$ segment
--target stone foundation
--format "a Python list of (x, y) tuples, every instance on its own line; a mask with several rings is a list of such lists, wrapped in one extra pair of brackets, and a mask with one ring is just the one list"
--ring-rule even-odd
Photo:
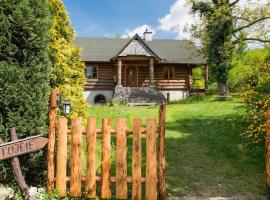
[(111, 90), (96, 90), (94, 91), (84, 91), (84, 95), (83, 93), (85, 99), (90, 105), (94, 105), (94, 101), (95, 97), (99, 95), (103, 95), (106, 99), (107, 104), (112, 102), (113, 95), (113, 91)]
[(135, 103), (148, 104), (158, 103), (160, 100), (160, 92), (153, 88), (143, 87), (139, 88), (125, 87), (116, 87), (115, 90), (114, 97), (115, 101), (119, 103), (130, 104)]

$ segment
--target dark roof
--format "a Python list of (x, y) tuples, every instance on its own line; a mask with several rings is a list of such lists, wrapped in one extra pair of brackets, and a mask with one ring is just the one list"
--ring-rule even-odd
[[(144, 41), (154, 53), (161, 59), (159, 63), (180, 63), (201, 64), (205, 64), (206, 61), (199, 52), (197, 48), (188, 41), (186, 40), (154, 40), (150, 41)], [(121, 38), (94, 38), (78, 37), (74, 40), (74, 44), (82, 49), (81, 56), (82, 61), (86, 61), (107, 62), (116, 57), (121, 50), (130, 42), (130, 39), (126, 38), (125, 39)]]

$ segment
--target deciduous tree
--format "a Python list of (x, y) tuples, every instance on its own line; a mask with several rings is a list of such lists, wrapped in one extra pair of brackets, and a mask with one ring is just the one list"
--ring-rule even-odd
[(228, 72), (231, 67), (231, 60), (234, 49), (248, 41), (256, 42), (270, 42), (269, 35), (269, 28), (264, 24), (268, 21), (270, 24), (270, 3), (261, 4), (260, 1), (253, 2), (249, 2), (245, 5), (239, 0), (232, 1), (228, 0), (191, 0), (192, 7), (192, 11), (195, 15), (199, 19), (196, 24), (192, 25), (190, 29), (194, 40), (200, 44), (205, 55), (206, 55), (212, 77), (218, 82), (218, 91), (220, 95), (227, 95), (227, 88)]

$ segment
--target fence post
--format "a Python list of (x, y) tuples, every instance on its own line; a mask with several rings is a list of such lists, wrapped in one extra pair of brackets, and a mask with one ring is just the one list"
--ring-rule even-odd
[(159, 131), (158, 150), (158, 196), (160, 200), (165, 200), (166, 198), (166, 184), (165, 167), (166, 163), (165, 156), (165, 126), (166, 108), (166, 104), (164, 103), (160, 105), (159, 116), (159, 128), (158, 126)]
[(268, 194), (269, 197), (270, 195), (270, 103), (269, 103), (267, 111), (266, 124), (266, 179)]
[(70, 186), (70, 193), (71, 197), (79, 197), (81, 194), (81, 186), (82, 166), (82, 126), (81, 119), (79, 118), (77, 119), (73, 119), (71, 123), (72, 124), (72, 128), (71, 130), (72, 134), (71, 138), (72, 142), (71, 156), (71, 167)]
[(156, 121), (154, 120), (148, 119), (146, 122), (146, 173), (145, 192), (145, 199), (148, 200), (157, 200), (157, 169), (156, 140)]
[(66, 181), (67, 161), (67, 119), (65, 118), (60, 118), (58, 119), (57, 136), (57, 157), (56, 176), (56, 189), (60, 197), (65, 197), (66, 195), (66, 189), (67, 185)]
[(89, 118), (87, 122), (87, 153), (86, 160), (87, 165), (86, 178), (86, 192), (85, 197), (88, 198), (95, 198), (96, 196), (96, 156), (95, 158), (96, 150), (96, 119), (94, 118)]
[(58, 89), (53, 89), (51, 92), (50, 98), (49, 111), (49, 131), (48, 136), (49, 140), (48, 145), (47, 164), (47, 170), (48, 168), (47, 177), (47, 189), (50, 193), (52, 191), (54, 187), (55, 169), (54, 157), (55, 139), (55, 131), (56, 125), (57, 105), (57, 97), (59, 93)]
[(117, 120), (116, 131), (116, 180), (116, 199), (127, 199), (128, 195), (127, 180), (127, 172), (126, 143), (126, 136), (127, 138), (126, 132), (127, 128), (126, 121), (125, 119), (119, 119)]
[(102, 152), (101, 171), (101, 198), (104, 199), (109, 199), (111, 198), (110, 179), (110, 168), (111, 168), (110, 164), (110, 160), (111, 152), (110, 154), (111, 148), (111, 133), (110, 129), (111, 125), (111, 120), (109, 119), (103, 119), (102, 124)]
[(141, 184), (141, 164), (142, 160), (141, 153), (142, 155), (141, 138), (141, 120), (139, 119), (134, 119), (133, 124), (133, 135), (132, 154), (132, 200), (140, 200), (142, 199)]

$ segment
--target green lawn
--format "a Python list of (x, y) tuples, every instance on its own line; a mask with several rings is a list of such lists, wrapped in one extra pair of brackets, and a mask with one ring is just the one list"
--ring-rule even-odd
[[(264, 163), (263, 156), (254, 158), (250, 152), (245, 148), (241, 144), (239, 135), (242, 131), (245, 125), (242, 116), (243, 112), (239, 98), (236, 95), (231, 101), (216, 101), (213, 97), (209, 97), (199, 100), (189, 99), (173, 104), (167, 105), (166, 134), (166, 139), (167, 147), (166, 151), (167, 161), (166, 169), (168, 194), (170, 196), (227, 196), (244, 195), (248, 199), (262, 199), (262, 194), (264, 191)], [(158, 114), (158, 107), (124, 107), (94, 106), (89, 109), (89, 116), (93, 117), (97, 117), (99, 126), (101, 125), (101, 119), (105, 117), (110, 117), (115, 125), (115, 119), (120, 117), (127, 118), (130, 127), (133, 118), (141, 118), (144, 125), (147, 118), (157, 118)], [(131, 163), (131, 154), (132, 136), (128, 137), (128, 162)], [(114, 163), (116, 153), (112, 152), (112, 163)], [(129, 163), (128, 170), (128, 174), (131, 175), (131, 166)], [(115, 166), (113, 165), (111, 174), (115, 175)], [(143, 148), (145, 152), (145, 142), (143, 137)], [(115, 145), (115, 137), (112, 141), (113, 148)], [(100, 168), (100, 156), (97, 160)], [(97, 152), (100, 153), (100, 144)], [(145, 163), (145, 154), (143, 161)], [(145, 174), (143, 168), (143, 175)]]

